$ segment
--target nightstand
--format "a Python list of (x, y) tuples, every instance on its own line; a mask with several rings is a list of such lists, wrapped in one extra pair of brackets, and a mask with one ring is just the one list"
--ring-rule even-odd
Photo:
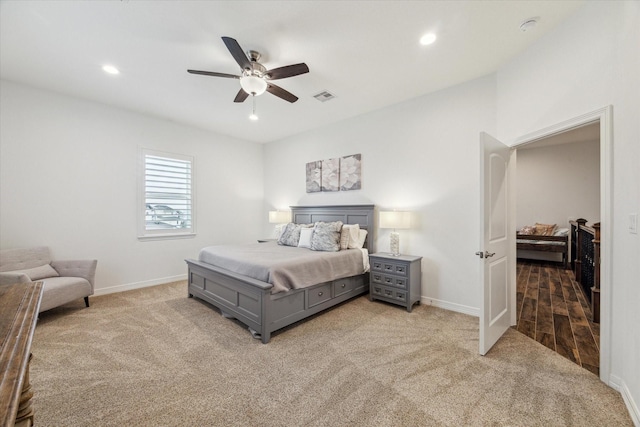
[(400, 305), (406, 308), (410, 313), (416, 301), (419, 305), (421, 294), (421, 261), (422, 257), (407, 255), (394, 256), (386, 253), (375, 253), (370, 255), (370, 288), (369, 299), (372, 301), (376, 299)]

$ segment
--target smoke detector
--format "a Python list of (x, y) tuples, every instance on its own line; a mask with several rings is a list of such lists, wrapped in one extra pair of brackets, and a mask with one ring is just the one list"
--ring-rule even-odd
[(535, 28), (537, 24), (540, 19), (539, 17), (535, 17), (527, 19), (521, 23), (519, 28), (522, 32), (526, 32)]

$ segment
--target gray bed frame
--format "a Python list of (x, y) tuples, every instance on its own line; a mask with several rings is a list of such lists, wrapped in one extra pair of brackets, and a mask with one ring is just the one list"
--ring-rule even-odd
[[(188, 297), (197, 297), (219, 308), (223, 316), (236, 319), (246, 325), (254, 336), (266, 344), (270, 339), (272, 332), (313, 315), (369, 291), (369, 273), (317, 284), (306, 288), (271, 294), (271, 284), (193, 259), (187, 259), (188, 269)], [(365, 247), (373, 254), (375, 241), (374, 212), (374, 205), (348, 205), (344, 206), (291, 206), (293, 223), (305, 223), (341, 221), (345, 224), (359, 224), (361, 228), (368, 231)]]

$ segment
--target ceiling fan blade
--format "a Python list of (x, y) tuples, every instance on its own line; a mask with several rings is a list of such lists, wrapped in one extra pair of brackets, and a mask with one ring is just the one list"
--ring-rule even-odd
[(300, 64), (295, 64), (281, 67), (269, 70), (265, 73), (265, 77), (272, 80), (286, 78), (310, 72), (308, 66), (304, 63), (298, 63)]
[(211, 76), (229, 78), (239, 79), (241, 77), (239, 76), (230, 74), (214, 72), (205, 71), (193, 70), (186, 70), (190, 73), (193, 74), (197, 74)]
[(298, 97), (285, 90), (280, 87), (270, 83), (269, 82), (266, 91), (274, 95), (291, 103), (297, 102)]
[(233, 57), (243, 70), (250, 70), (251, 66), (250, 62), (243, 50), (235, 39), (228, 37), (223, 36), (222, 39), (229, 51)]
[(249, 95), (242, 89), (240, 89), (240, 90), (237, 94), (234, 100), (235, 103), (241, 103), (245, 101)]

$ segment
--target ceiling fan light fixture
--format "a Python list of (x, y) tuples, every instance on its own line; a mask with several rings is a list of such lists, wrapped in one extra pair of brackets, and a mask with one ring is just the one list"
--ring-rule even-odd
[(240, 84), (243, 90), (248, 94), (257, 96), (262, 94), (266, 91), (267, 87), (267, 82), (262, 78), (252, 75), (246, 75), (240, 78)]

